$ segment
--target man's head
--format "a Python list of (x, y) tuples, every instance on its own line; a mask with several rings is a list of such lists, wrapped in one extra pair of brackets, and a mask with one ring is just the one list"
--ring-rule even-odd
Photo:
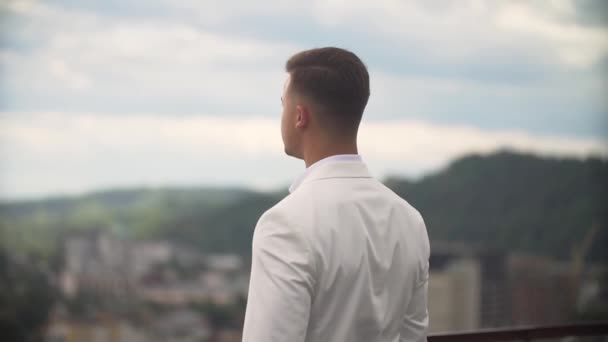
[(286, 70), (289, 75), (285, 83), (282, 98), (283, 105), (282, 126), (282, 136), (287, 154), (299, 158), (304, 158), (304, 145), (312, 141), (325, 140), (341, 144), (351, 142), (355, 143), (359, 124), (370, 94), (369, 75), (363, 62), (352, 52), (342, 49), (331, 47), (303, 51), (291, 57), (286, 64)]

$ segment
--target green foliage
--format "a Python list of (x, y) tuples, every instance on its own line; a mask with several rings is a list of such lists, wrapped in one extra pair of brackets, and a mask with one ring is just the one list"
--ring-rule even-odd
[(608, 196), (608, 161), (592, 158), (586, 160), (564, 159), (548, 159), (507, 152), (487, 156), (470, 156), (457, 160), (444, 170), (414, 183), (393, 178), (387, 183), (395, 192), (407, 200), (423, 214), (431, 240), (455, 240), (509, 250), (520, 250), (562, 258), (569, 258), (574, 245), (580, 243), (593, 223), (599, 224), (600, 228), (588, 256), (595, 261), (608, 261), (608, 250), (602, 247), (608, 245), (608, 211), (606, 207)]
[(166, 237), (176, 239), (182, 243), (191, 245), (207, 252), (234, 252), (246, 257), (250, 257), (252, 236), (256, 222), (263, 213), (279, 201), (284, 196), (280, 194), (251, 194), (211, 213), (199, 212), (193, 212), (189, 215), (182, 216), (175, 221), (172, 229), (166, 231)]
[[(393, 177), (387, 179), (386, 184), (413, 205), (424, 215), (431, 240), (456, 240), (498, 248), (531, 252), (561, 258), (569, 258), (574, 245), (579, 244), (594, 221), (600, 227), (588, 255), (591, 260), (598, 262), (608, 262), (608, 250), (601, 247), (608, 245), (608, 175), (608, 161), (595, 158), (583, 160), (545, 158), (508, 152), (502, 152), (487, 156), (468, 156), (455, 161), (445, 169), (415, 182)], [(235, 252), (249, 258), (253, 229), (260, 215), (286, 195), (286, 193), (264, 194), (235, 189), (174, 189), (152, 189), (118, 190), (96, 193), (76, 198), (61, 198), (19, 203), (5, 203), (0, 205), (0, 237), (4, 245), (14, 250), (35, 251), (42, 255), (55, 255), (58, 240), (62, 234), (79, 229), (109, 228), (124, 236), (138, 238), (166, 238), (193, 246), (204, 252)]]
[(201, 219), (250, 194), (246, 190), (204, 188), (206, 189), (143, 189), (100, 192), (76, 198), (57, 198), (34, 201), (7, 203), (0, 204), (0, 244), (14, 252), (33, 252), (52, 258), (57, 258), (59, 242), (63, 235), (74, 231), (96, 229), (111, 229), (122, 236), (134, 238), (153, 238), (161, 236), (171, 236), (175, 226), (185, 218), (194, 216)]
[(42, 265), (37, 258), (30, 257), (16, 260), (0, 248), (0, 330), (5, 341), (43, 341), (43, 330), (53, 303), (56, 297), (56, 293), (50, 282)]

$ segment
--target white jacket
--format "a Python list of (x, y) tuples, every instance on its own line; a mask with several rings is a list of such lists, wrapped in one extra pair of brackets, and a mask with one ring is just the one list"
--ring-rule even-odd
[(243, 342), (382, 342), (425, 341), (428, 324), (427, 301), (428, 263), (430, 250), (426, 228), (421, 215), (411, 206), (378, 181), (371, 177), (365, 164), (359, 160), (342, 161), (336, 158), (310, 167), (305, 178), (292, 186), (290, 194), (261, 217), (255, 229), (253, 240), (251, 274), (243, 337)]

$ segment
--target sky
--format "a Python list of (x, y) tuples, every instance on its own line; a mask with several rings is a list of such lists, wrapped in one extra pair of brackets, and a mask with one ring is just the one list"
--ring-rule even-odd
[(557, 157), (608, 156), (608, 3), (602, 0), (558, 1), (426, 0), (323, 1), (91, 0), (4, 0), (0, 2), (0, 199), (22, 199), (81, 193), (109, 188), (173, 186), (240, 186), (261, 190), (274, 190), (286, 187), (305, 169), (302, 162), (284, 155), (279, 126), (285, 61), (299, 50), (334, 45), (354, 51), (367, 65), (371, 80), (371, 94), (359, 135), (360, 152), (373, 174), (380, 178), (392, 175), (415, 178), (435, 172), (463, 155), (508, 149)]

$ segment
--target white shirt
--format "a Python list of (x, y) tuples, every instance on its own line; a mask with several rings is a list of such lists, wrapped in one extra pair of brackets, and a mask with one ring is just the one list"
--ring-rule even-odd
[(386, 187), (371, 177), (365, 165), (357, 155), (330, 157), (312, 165), (290, 188), (291, 194), (265, 213), (258, 222), (253, 236), (251, 274), (243, 337), (244, 342), (293, 342), (304, 341), (327, 342), (386, 342), (425, 341), (428, 324), (427, 299), (429, 243), (423, 219), (416, 210)]

